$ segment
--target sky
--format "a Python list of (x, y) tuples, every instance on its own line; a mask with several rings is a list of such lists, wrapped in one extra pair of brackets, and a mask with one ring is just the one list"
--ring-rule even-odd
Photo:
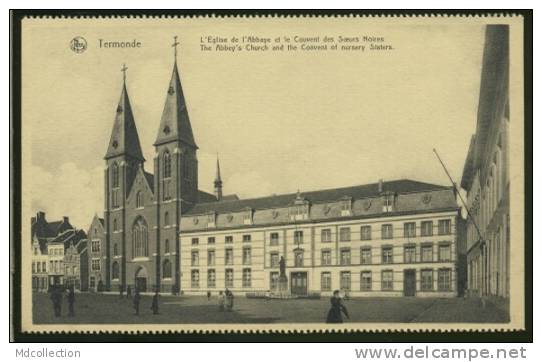
[[(153, 172), (154, 143), (173, 65), (172, 37), (178, 34), (180, 43), (178, 65), (198, 152), (200, 189), (212, 192), (216, 158), (219, 154), (225, 194), (235, 193), (244, 198), (339, 187), (405, 178), (446, 185), (450, 183), (431, 149), (437, 149), (457, 183), (460, 179), (471, 136), (475, 129), (479, 91), (484, 29), (480, 24), (409, 25), (369, 24), (359, 19), (322, 23), (315, 20), (287, 21), (279, 25), (269, 20), (231, 19), (201, 21), (139, 22), (105, 20), (101, 23), (73, 20), (55, 25), (40, 23), (23, 23), (23, 167), (24, 189), (23, 202), (31, 214), (43, 209), (51, 221), (68, 215), (76, 228), (87, 229), (94, 214), (103, 215), (104, 157), (110, 137), (122, 83), (121, 64), (127, 65), (127, 87), (148, 171)], [(358, 52), (234, 53), (202, 52), (199, 45), (201, 36), (284, 36), (367, 35), (384, 37), (395, 49), (388, 52)], [(99, 49), (99, 38), (109, 41), (138, 39), (143, 47), (135, 49)], [(76, 35), (85, 37), (89, 48), (81, 55), (69, 50), (69, 42)]]

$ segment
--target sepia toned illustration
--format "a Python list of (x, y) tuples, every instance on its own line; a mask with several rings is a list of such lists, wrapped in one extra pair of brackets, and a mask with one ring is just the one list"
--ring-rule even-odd
[(523, 177), (522, 18), (433, 18), (421, 19), (294, 19), (179, 18), (173, 19), (24, 19), (22, 40), (23, 230), (23, 327), (31, 331), (154, 330), (233, 330), (422, 329), (523, 329)]

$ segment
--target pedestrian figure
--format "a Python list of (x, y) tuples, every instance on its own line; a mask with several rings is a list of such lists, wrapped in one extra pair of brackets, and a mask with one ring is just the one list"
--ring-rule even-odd
[(218, 301), (219, 311), (224, 311), (225, 303), (225, 296), (223, 292), (224, 291), (220, 291), (218, 297)]
[(207, 293), (207, 298), (209, 302), (211, 298), (211, 293), (209, 290)]
[(228, 311), (232, 311), (234, 302), (234, 296), (232, 292), (228, 290), (227, 293), (226, 297), (227, 305), (227, 309)]
[(61, 315), (61, 311), (62, 295), (59, 286), (55, 285), (54, 285), (52, 286), (51, 287), (51, 293), (50, 297), (53, 304), (54, 313), (55, 317), (60, 317)]
[(158, 301), (159, 295), (158, 291), (157, 289), (152, 299), (151, 310), (152, 310), (154, 315), (160, 314), (159, 313), (159, 299)]
[(330, 300), (331, 304), (331, 307), (327, 315), (326, 323), (343, 323), (342, 314), (344, 314), (349, 320), (349, 315), (347, 310), (342, 301), (339, 290), (335, 290)]
[(129, 298), (133, 297), (132, 296), (131, 290), (131, 286), (128, 286), (127, 289), (126, 297)]
[(141, 298), (140, 293), (138, 288), (136, 288), (135, 293), (133, 299), (133, 304), (135, 311), (135, 315), (139, 315), (139, 308), (140, 300)]
[(74, 317), (75, 315), (74, 309), (75, 297), (74, 288), (72, 285), (69, 289), (67, 298), (68, 302), (69, 311), (68, 314), (69, 317)]
[(119, 293), (121, 300), (123, 297), (123, 295), (124, 289), (122, 285), (119, 285)]

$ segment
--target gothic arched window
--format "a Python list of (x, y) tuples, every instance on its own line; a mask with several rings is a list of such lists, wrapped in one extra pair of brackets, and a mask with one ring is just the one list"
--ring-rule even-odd
[(113, 222), (113, 231), (117, 231), (118, 230), (117, 219), (114, 219)]
[(163, 261), (163, 271), (162, 269), (163, 278), (171, 278), (172, 274), (171, 262), (167, 259)]
[(141, 191), (138, 191), (136, 195), (136, 207), (139, 208), (143, 207), (143, 195)]
[(169, 216), (169, 212), (166, 211), (164, 215), (164, 225), (169, 225), (170, 223)]
[(119, 187), (119, 169), (117, 163), (114, 163), (112, 167), (112, 187), (115, 188)]
[(164, 253), (168, 253), (170, 252), (170, 248), (169, 241), (168, 239), (165, 240)]
[(119, 279), (119, 266), (118, 262), (115, 261), (112, 265), (112, 279)]
[(134, 223), (132, 229), (132, 254), (134, 258), (139, 257), (148, 257), (148, 229), (147, 224), (144, 219), (140, 217)]
[(118, 252), (118, 247), (116, 243), (115, 243), (113, 247), (113, 255), (115, 256), (119, 255)]
[(163, 178), (170, 178), (171, 176), (171, 156), (169, 152), (167, 151), (165, 151), (163, 157)]

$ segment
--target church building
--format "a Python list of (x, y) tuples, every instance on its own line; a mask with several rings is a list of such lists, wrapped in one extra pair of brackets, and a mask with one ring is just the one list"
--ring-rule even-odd
[(239, 200), (236, 196), (222, 196), (222, 182), (218, 160), (213, 195), (198, 188), (198, 148), (192, 129), (178, 69), (175, 49), (175, 60), (170, 81), (165, 91), (165, 101), (154, 144), (155, 150), (151, 174), (146, 167), (127, 90), (125, 73), (110, 140), (105, 156), (105, 191), (104, 219), (95, 217), (89, 232), (91, 287), (101, 282), (106, 290), (117, 291), (137, 288), (142, 291), (158, 290), (168, 293), (204, 294), (210, 291), (214, 294), (227, 288), (238, 293), (266, 293), (276, 288), (279, 278), (279, 260), (284, 257), (289, 288), (292, 294), (329, 293), (334, 289), (341, 289), (353, 295), (385, 295), (456, 296), (456, 227), (459, 211), (453, 188), (410, 180), (381, 181), (374, 184)]

